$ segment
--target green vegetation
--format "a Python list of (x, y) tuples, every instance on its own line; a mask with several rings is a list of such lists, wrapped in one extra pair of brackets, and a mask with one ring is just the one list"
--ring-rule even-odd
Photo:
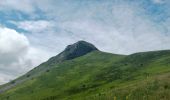
[[(16, 83), (22, 79), (26, 79), (26, 80), (17, 85), (10, 89), (0, 94), (0, 100), (170, 100), (170, 51), (159, 51), (142, 53), (138, 53), (126, 56), (124, 55), (118, 55), (106, 53), (98, 51), (94, 51), (83, 56), (70, 60), (49, 65), (49, 62), (43, 63), (38, 67), (29, 72), (25, 75), (11, 82), (15, 82)], [(6, 86), (10, 84), (10, 83), (3, 85)]]

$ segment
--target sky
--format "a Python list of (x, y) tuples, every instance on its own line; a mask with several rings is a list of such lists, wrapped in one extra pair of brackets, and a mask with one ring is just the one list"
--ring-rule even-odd
[(66, 46), (80, 40), (84, 40), (89, 42), (93, 44), (102, 51), (119, 54), (130, 54), (138, 52), (158, 50), (165, 50), (170, 49), (170, 0), (0, 0), (0, 84), (3, 84), (12, 80), (22, 75), (38, 65), (61, 52)]

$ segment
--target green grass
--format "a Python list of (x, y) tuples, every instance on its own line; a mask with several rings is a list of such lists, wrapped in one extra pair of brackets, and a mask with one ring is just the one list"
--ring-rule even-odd
[[(21, 79), (28, 78), (25, 82), (21, 83), (1, 94), (0, 95), (0, 100), (115, 100), (113, 99), (120, 100), (169, 100), (170, 98), (170, 55), (170, 51), (163, 51), (140, 53), (134, 54), (126, 56), (124, 55), (118, 55), (106, 53), (98, 51), (94, 51), (84, 56), (71, 60), (49, 66), (46, 66), (48, 62), (41, 65), (37, 68), (31, 71), (26, 75), (19, 78), (15, 80), (16, 82)], [(30, 77), (26, 77), (29, 73)], [(12, 83), (8, 83), (8, 85)]]

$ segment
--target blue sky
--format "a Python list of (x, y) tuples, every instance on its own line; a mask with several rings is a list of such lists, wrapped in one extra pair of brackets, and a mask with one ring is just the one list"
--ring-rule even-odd
[(62, 51), (66, 46), (79, 40), (85, 40), (92, 43), (101, 50), (107, 52), (122, 54), (131, 54), (137, 52), (149, 51), (154, 50), (161, 50), (170, 49), (170, 1), (168, 0), (21, 0), (1, 0), (0, 5), (0, 56), (4, 58), (0, 58), (0, 84), (7, 82), (23, 74), (34, 67), (43, 62)]

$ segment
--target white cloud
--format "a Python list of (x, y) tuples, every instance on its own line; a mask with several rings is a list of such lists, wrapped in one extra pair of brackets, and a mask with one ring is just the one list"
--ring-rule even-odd
[[(66, 20), (59, 20), (61, 21), (55, 20), (51, 21), (43, 20), (16, 22), (16, 24), (20, 28), (28, 30), (34, 34), (28, 35), (28, 38), (34, 43), (46, 50), (56, 52), (55, 54), (64, 49), (65, 46), (71, 43), (82, 39), (93, 43), (100, 49), (104, 51), (115, 53), (128, 54), (136, 52), (152, 50), (165, 49), (169, 49), (170, 47), (168, 39), (170, 39), (170, 37), (165, 36), (159, 29), (160, 25), (151, 21), (145, 13), (145, 9), (139, 6), (139, 4), (133, 3), (130, 4), (126, 2), (121, 2), (110, 5), (110, 3), (106, 2), (102, 4), (97, 3), (96, 6), (92, 6), (92, 3), (88, 4), (85, 8), (83, 7), (78, 10), (75, 14)], [(49, 9), (53, 9), (51, 13), (54, 13), (55, 16), (58, 17), (58, 9), (52, 7)], [(61, 15), (65, 19), (65, 12), (70, 11), (66, 7), (66, 11), (59, 9)], [(74, 8), (73, 6), (69, 8)]]
[(32, 47), (29, 42), (29, 41), (25, 35), (19, 33), (14, 30), (8, 28), (2, 27), (0, 27), (0, 83), (3, 83), (8, 81), (11, 79), (13, 79), (29, 70), (34, 67), (41, 63), (42, 62), (48, 59), (49, 55), (44, 51), (37, 48)]
[(25, 13), (33, 13), (35, 11), (34, 4), (32, 1), (33, 0), (21, 0), (23, 1), (19, 0), (1, 0), (0, 3), (0, 10), (3, 11), (8, 11), (6, 10), (10, 11), (15, 10), (21, 11)]
[(15, 77), (11, 76), (10, 76), (6, 74), (2, 74), (4, 73), (2, 71), (0, 74), (0, 84), (3, 84), (9, 82), (9, 80), (10, 80)]
[(54, 27), (52, 22), (43, 20), (40, 20), (36, 21), (29, 21), (15, 22), (11, 22), (18, 26), (18, 28), (20, 28), (30, 32), (35, 33), (46, 31), (47, 31), (53, 28)]
[(0, 56), (3, 58), (0, 58), (1, 64), (6, 63), (8, 63), (9, 59), (11, 61), (9, 62), (14, 62), (20, 59), (21, 56), (25, 55), (26, 51), (27, 52), (29, 45), (29, 43), (27, 39), (24, 35), (20, 34), (19, 34), (14, 30), (13, 30), (6, 28), (0, 28)]
[(146, 18), (148, 17), (143, 14), (141, 14), (145, 11), (139, 7), (137, 7), (137, 5), (121, 4), (113, 5), (110, 14), (105, 15), (105, 13), (102, 13), (103, 19), (101, 18), (100, 20), (88, 18), (89, 19), (79, 19), (68, 21), (62, 24), (62, 29), (69, 31), (76, 37), (89, 41), (93, 43), (101, 49), (101, 50), (114, 53), (128, 54), (137, 52), (153, 50), (168, 49), (170, 48), (170, 38), (165, 35), (158, 29), (159, 25), (156, 24), (148, 19)]
[(153, 3), (157, 4), (161, 4), (165, 3), (165, 0), (152, 0), (153, 2)]

